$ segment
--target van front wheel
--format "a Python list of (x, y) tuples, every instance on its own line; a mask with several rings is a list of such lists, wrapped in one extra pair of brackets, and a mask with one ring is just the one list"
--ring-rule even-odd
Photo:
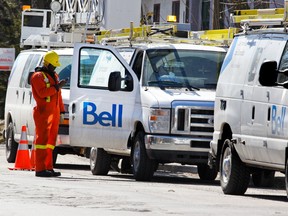
[(15, 161), (18, 148), (18, 144), (15, 140), (14, 137), (14, 133), (13, 124), (14, 123), (10, 122), (7, 128), (6, 138), (5, 142), (6, 146), (6, 158), (7, 162), (12, 163), (16, 162)]
[(146, 151), (144, 140), (144, 133), (145, 132), (142, 131), (138, 132), (134, 140), (133, 147), (132, 155), (133, 167), (133, 173), (136, 180), (137, 181), (150, 181), (153, 176), (155, 168), (155, 161), (148, 158)]
[(243, 195), (246, 191), (248, 187), (250, 179), (250, 175), (249, 170), (243, 163), (240, 159), (233, 147), (233, 146), (231, 142), (228, 138), (224, 143), (220, 161), (220, 179), (221, 187), (225, 195), (226, 194), (239, 195)]

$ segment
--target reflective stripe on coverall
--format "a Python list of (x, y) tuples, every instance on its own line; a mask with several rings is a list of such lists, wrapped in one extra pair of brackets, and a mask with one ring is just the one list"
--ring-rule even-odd
[(40, 71), (34, 73), (31, 78), (32, 91), (36, 104), (33, 110), (33, 114), (35, 125), (35, 138), (34, 143), (36, 152), (35, 163), (35, 168), (36, 172), (46, 170), (53, 170), (53, 151), (55, 147), (58, 133), (60, 117), (60, 112), (64, 112), (64, 105), (62, 99), (61, 90), (60, 88), (58, 92), (53, 85), (58, 84), (58, 76), (55, 72), (56, 79), (56, 83), (54, 80), (49, 74)]

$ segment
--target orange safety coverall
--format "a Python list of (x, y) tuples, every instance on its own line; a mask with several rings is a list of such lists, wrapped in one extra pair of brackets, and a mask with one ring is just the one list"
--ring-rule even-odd
[(53, 170), (53, 151), (55, 147), (58, 133), (60, 117), (60, 113), (64, 112), (64, 106), (61, 93), (61, 89), (56, 90), (55, 85), (59, 83), (59, 79), (58, 74), (54, 71), (55, 77), (55, 81), (49, 74), (42, 71), (38, 71), (33, 74), (31, 78), (32, 92), (34, 98), (36, 102), (36, 105), (33, 109), (33, 116), (35, 124), (35, 137), (34, 144), (36, 153), (35, 158), (35, 168), (36, 172), (46, 170)]

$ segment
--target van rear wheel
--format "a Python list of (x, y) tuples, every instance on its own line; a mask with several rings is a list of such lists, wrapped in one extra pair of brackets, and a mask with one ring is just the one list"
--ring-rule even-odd
[(272, 187), (274, 184), (275, 175), (275, 171), (267, 170), (261, 170), (252, 174), (252, 179), (254, 186), (259, 187)]
[(288, 197), (288, 158), (286, 159), (285, 174), (285, 184), (287, 199)]
[(105, 150), (101, 148), (97, 148), (93, 147), (92, 149), (91, 147), (90, 158), (90, 168), (93, 175), (107, 175), (110, 169), (111, 157)]
[(58, 153), (58, 147), (55, 147), (53, 151), (52, 158), (53, 156), (53, 166), (55, 166), (57, 161)]
[(201, 164), (197, 165), (198, 174), (201, 180), (205, 180), (212, 181), (216, 179), (218, 172), (216, 168), (212, 168), (212, 169), (206, 164)]
[(248, 187), (250, 179), (250, 175), (249, 170), (243, 163), (240, 159), (233, 147), (232, 143), (228, 138), (224, 143), (220, 161), (220, 179), (221, 187), (225, 195), (226, 194), (239, 195), (243, 195), (246, 191)]
[(10, 122), (7, 128), (6, 138), (5, 142), (6, 146), (6, 158), (7, 162), (12, 163), (14, 163), (16, 158), (18, 147), (18, 143), (15, 141), (14, 136), (13, 122)]

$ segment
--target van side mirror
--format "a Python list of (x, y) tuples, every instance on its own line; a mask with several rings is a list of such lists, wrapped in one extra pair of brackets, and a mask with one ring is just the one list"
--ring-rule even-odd
[(122, 85), (122, 90), (125, 91), (132, 91), (133, 89), (133, 80), (131, 76), (127, 73), (128, 75), (124, 76), (126, 77), (124, 78), (121, 77), (121, 73), (119, 71), (115, 71), (110, 74), (108, 82), (108, 90), (111, 91), (117, 91), (121, 90), (121, 82), (124, 81), (125, 81), (125, 85), (123, 87)]
[(34, 72), (33, 70), (31, 73), (30, 71), (28, 75), (27, 82), (30, 86), (31, 85), (31, 81), (30, 81), (32, 76)]
[(275, 86), (279, 85), (277, 83), (278, 72), (277, 67), (277, 62), (275, 61), (265, 61), (267, 62), (263, 62), (260, 69), (259, 78), (259, 83), (263, 86)]
[(122, 78), (121, 77), (121, 73), (118, 71), (114, 71), (116, 72), (112, 72), (109, 77), (108, 84), (108, 90), (111, 91), (119, 91), (121, 88), (121, 82)]

